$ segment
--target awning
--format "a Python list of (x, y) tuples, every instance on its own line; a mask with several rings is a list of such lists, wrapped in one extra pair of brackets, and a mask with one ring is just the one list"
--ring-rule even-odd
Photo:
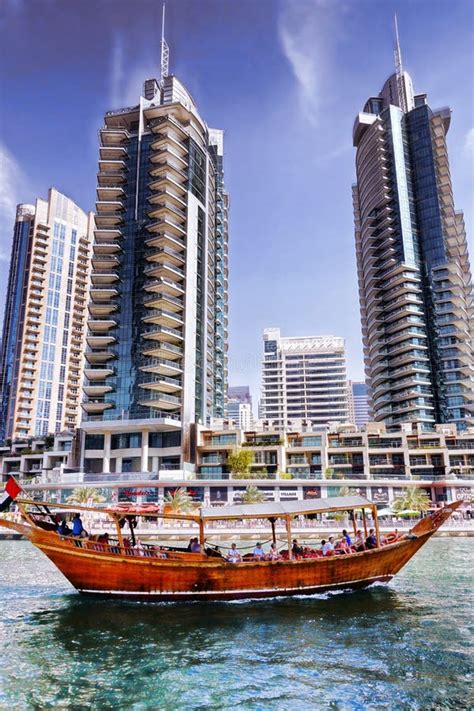
[(371, 508), (375, 505), (362, 496), (350, 496), (346, 497), (333, 497), (322, 499), (314, 499), (303, 501), (271, 502), (258, 504), (236, 505), (218, 507), (202, 507), (201, 514), (203, 520), (237, 519), (246, 518), (280, 518), (288, 516), (306, 515), (312, 513), (319, 513), (367, 507)]

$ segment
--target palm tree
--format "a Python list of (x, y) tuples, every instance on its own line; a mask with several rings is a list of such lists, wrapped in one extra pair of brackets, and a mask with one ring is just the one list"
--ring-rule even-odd
[(185, 488), (181, 487), (172, 492), (168, 492), (165, 497), (164, 504), (167, 510), (174, 513), (186, 513), (192, 510), (196, 506)]
[(245, 504), (252, 504), (261, 503), (265, 501), (265, 494), (256, 487), (250, 484), (246, 489), (242, 497), (242, 502)]
[(429, 509), (431, 505), (430, 497), (425, 492), (415, 488), (407, 490), (407, 491), (403, 497), (399, 498), (393, 503), (392, 508), (396, 513), (406, 510), (410, 510), (419, 512), (423, 512)]
[(92, 487), (79, 487), (74, 489), (72, 495), (66, 498), (69, 503), (85, 504), (90, 503), (100, 503), (105, 501), (107, 499), (101, 495), (97, 489)]

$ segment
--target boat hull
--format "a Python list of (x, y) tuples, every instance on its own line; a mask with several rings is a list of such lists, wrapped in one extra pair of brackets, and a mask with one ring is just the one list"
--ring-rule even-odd
[[(33, 543), (46, 554), (80, 593), (140, 600), (185, 600), (220, 599), (224, 600), (322, 593), (333, 590), (356, 589), (378, 582), (387, 582), (400, 570), (424, 543), (430, 534), (411, 540), (402, 541), (382, 548), (350, 555), (276, 562), (246, 562), (233, 565), (217, 559), (200, 560), (195, 562), (178, 560), (176, 561), (101, 553), (89, 549), (86, 543), (67, 540), (57, 541), (41, 533), (33, 536)], [(78, 548), (77, 543), (84, 547)]]
[(419, 522), (409, 536), (388, 545), (359, 553), (293, 560), (263, 561), (248, 561), (232, 564), (222, 559), (200, 554), (171, 551), (163, 558), (156, 553), (146, 556), (136, 551), (100, 544), (93, 540), (59, 536), (54, 530), (45, 530), (39, 527), (8, 523), (9, 528), (18, 527), (52, 562), (80, 593), (146, 601), (211, 600), (231, 600), (298, 595), (308, 595), (339, 590), (353, 590), (366, 587), (378, 582), (388, 582), (416, 553), (460, 504), (456, 502)]

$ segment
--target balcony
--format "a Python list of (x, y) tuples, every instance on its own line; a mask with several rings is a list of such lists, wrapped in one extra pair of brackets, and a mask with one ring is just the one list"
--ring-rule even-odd
[(160, 292), (167, 293), (173, 296), (180, 296), (184, 293), (184, 289), (182, 285), (176, 282), (171, 280), (164, 277), (160, 277), (146, 282), (144, 286), (144, 290), (148, 292)]
[(94, 366), (90, 365), (86, 366), (84, 372), (86, 378), (90, 381), (104, 381), (108, 377), (115, 374), (115, 370), (112, 366), (96, 365)]
[[(177, 184), (181, 183), (188, 180), (187, 173), (179, 167), (179, 165), (168, 160), (162, 160), (155, 163), (151, 169), (150, 167), (149, 173), (152, 178), (156, 178), (170, 175)], [(150, 181), (150, 186), (156, 183), (156, 181)]]
[(119, 146), (130, 138), (130, 134), (127, 129), (123, 128), (114, 128), (104, 127), (99, 130), (100, 139), (103, 146)]
[(140, 387), (149, 390), (171, 393), (181, 391), (182, 387), (181, 381), (176, 379), (165, 376), (160, 376), (159, 379), (146, 382), (140, 383)]
[(146, 339), (155, 340), (160, 340), (164, 342), (169, 342), (174, 343), (178, 342), (183, 341), (183, 335), (182, 331), (177, 329), (164, 326), (154, 326), (143, 331), (141, 335)]
[(100, 381), (102, 382), (97, 382), (84, 384), (83, 390), (86, 395), (92, 399), (100, 397), (113, 390), (113, 387), (105, 381)]
[(90, 290), (90, 295), (94, 302), (99, 302), (101, 303), (108, 302), (119, 294), (118, 289), (114, 286), (110, 286), (108, 287), (92, 287)]
[(175, 396), (170, 395), (158, 392), (145, 391), (140, 397), (139, 403), (144, 406), (148, 406), (160, 408), (162, 410), (177, 411), (181, 406), (181, 399)]
[(120, 145), (121, 146), (99, 146), (99, 151), (100, 159), (99, 163), (107, 164), (109, 162), (114, 162), (118, 161), (123, 162), (128, 156), (128, 152), (125, 147)]
[(163, 130), (163, 126), (158, 134), (156, 134), (156, 140), (153, 141), (150, 146), (153, 151), (163, 151), (167, 146), (171, 146), (173, 151), (183, 156), (187, 154), (188, 150), (185, 144), (181, 142), (180, 138), (177, 137), (176, 134), (169, 130)]
[[(97, 365), (106, 363), (111, 360), (116, 358), (116, 353), (112, 350), (104, 350), (99, 348), (92, 350), (86, 350), (84, 355), (87, 362), (93, 365)], [(107, 366), (108, 369), (111, 366)]]
[(87, 344), (92, 348), (99, 349), (103, 349), (116, 342), (116, 337), (109, 335), (104, 335), (88, 334), (86, 338)]
[(92, 284), (97, 285), (101, 285), (110, 284), (114, 282), (119, 280), (119, 274), (115, 271), (103, 271), (101, 272), (92, 272), (91, 277)]
[(185, 273), (182, 269), (178, 267), (173, 264), (166, 262), (154, 262), (145, 267), (144, 272), (145, 275), (153, 277), (161, 277), (178, 278), (179, 281), (185, 277)]
[(111, 254), (99, 254), (95, 253), (92, 258), (92, 263), (93, 269), (100, 272), (105, 271), (116, 268), (120, 265), (121, 260), (118, 256)]
[(139, 368), (143, 372), (152, 373), (160, 375), (171, 376), (179, 375), (184, 371), (178, 362), (163, 358), (150, 358)]
[(145, 245), (148, 247), (158, 247), (156, 248), (166, 247), (178, 252), (182, 249), (185, 249), (186, 245), (185, 240), (178, 236), (169, 232), (161, 231), (145, 240)]
[(98, 303), (94, 303), (93, 301), (90, 301), (88, 306), (89, 312), (94, 318), (99, 318), (99, 320), (101, 316), (106, 316), (113, 312), (117, 311), (118, 307), (117, 302), (113, 301), (106, 301)]
[(169, 185), (169, 183), (165, 183), (161, 188), (156, 190), (152, 195), (148, 197), (148, 201), (152, 206), (164, 202), (162, 201), (169, 202), (169, 201), (177, 207), (186, 210), (187, 204), (184, 198), (183, 191), (178, 189), (179, 187)]
[(167, 231), (180, 237), (186, 237), (186, 230), (184, 224), (170, 215), (168, 211), (163, 211), (161, 215), (160, 219), (146, 225), (147, 230), (152, 233), (162, 233)]
[(187, 175), (184, 181), (182, 175), (178, 176), (173, 172), (162, 171), (157, 177), (149, 182), (148, 186), (150, 190), (159, 192), (169, 188), (175, 191), (183, 197), (184, 200), (187, 190)]
[(161, 246), (154, 249), (149, 250), (145, 252), (145, 258), (150, 262), (154, 262), (159, 260), (164, 257), (172, 264), (178, 266), (178, 267), (184, 264), (185, 258), (185, 254), (167, 246)]
[(86, 413), (91, 414), (97, 414), (102, 413), (106, 410), (114, 407), (114, 403), (108, 402), (104, 402), (103, 400), (91, 398), (85, 398), (81, 404), (82, 407)]
[(183, 326), (184, 322), (182, 317), (176, 313), (159, 309), (150, 309), (142, 319), (143, 322), (156, 324), (170, 327), (172, 328), (176, 326)]
[(97, 229), (105, 228), (105, 229), (117, 227), (123, 224), (123, 218), (121, 213), (112, 213), (108, 214), (95, 214), (95, 224)]
[(97, 191), (97, 197), (99, 201), (114, 201), (125, 197), (125, 193), (123, 185), (116, 185), (98, 186)]
[(106, 332), (111, 329), (116, 328), (118, 324), (114, 319), (102, 319), (97, 318), (93, 319), (88, 319), (88, 327), (91, 332)]
[(111, 244), (116, 240), (122, 238), (122, 234), (121, 230), (117, 227), (110, 227), (99, 228), (97, 227), (94, 231), (95, 239), (97, 244), (98, 242)]
[(158, 292), (150, 294), (144, 298), (143, 302), (145, 306), (152, 308), (160, 308), (162, 307), (166, 310), (175, 312), (180, 311), (184, 308), (184, 303), (183, 299), (175, 297), (170, 294)]
[(183, 349), (171, 343), (157, 341), (155, 344), (152, 343), (141, 351), (144, 356), (149, 356), (153, 358), (172, 360), (180, 359), (183, 357), (184, 353)]
[(180, 220), (180, 223), (184, 224), (187, 218), (186, 211), (177, 206), (169, 201), (162, 200), (159, 203), (151, 205), (148, 211), (148, 216), (151, 218), (158, 219), (162, 216), (166, 216), (167, 213), (172, 213), (173, 217), (174, 216)]

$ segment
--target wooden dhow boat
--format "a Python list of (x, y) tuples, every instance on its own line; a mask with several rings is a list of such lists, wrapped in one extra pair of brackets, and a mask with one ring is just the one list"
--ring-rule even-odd
[[(201, 508), (189, 514), (165, 513), (153, 506), (121, 505), (104, 507), (71, 505), (25, 499), (17, 500), (21, 522), (0, 517), (0, 525), (21, 533), (46, 555), (78, 591), (83, 594), (119, 597), (138, 600), (225, 600), (311, 594), (340, 590), (355, 590), (379, 582), (388, 582), (430, 538), (462, 502), (454, 502), (423, 518), (406, 534), (381, 537), (376, 506), (361, 496), (350, 496), (316, 500)], [(292, 551), (292, 537), (297, 517), (315, 518), (317, 514), (346, 512), (355, 534), (358, 525), (368, 534), (368, 513), (375, 532), (376, 546), (369, 550), (347, 554), (322, 556), (311, 552), (296, 557)], [(249, 524), (257, 520), (267, 522), (272, 541), (277, 541), (277, 531), (283, 531), (285, 550), (277, 560), (254, 559), (230, 562), (214, 548), (206, 543), (206, 529), (209, 535), (219, 534), (214, 522), (245, 521)], [(171, 519), (195, 527), (201, 552), (192, 552), (174, 545), (145, 544), (137, 539), (135, 524), (140, 517), (146, 517), (148, 524), (158, 526), (162, 536)], [(70, 520), (73, 513), (83, 516), (86, 522), (92, 512), (110, 520), (114, 534), (72, 536), (59, 533), (58, 521)], [(168, 538), (174, 538), (171, 529)]]

